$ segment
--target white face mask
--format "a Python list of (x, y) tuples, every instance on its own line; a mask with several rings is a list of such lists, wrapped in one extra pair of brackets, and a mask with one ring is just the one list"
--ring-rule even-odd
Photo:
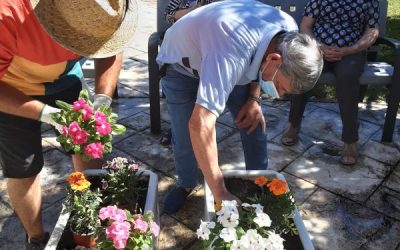
[(263, 92), (273, 98), (280, 98), (279, 94), (277, 90), (273, 81), (279, 69), (280, 65), (278, 67), (273, 75), (273, 76), (271, 80), (263, 80), (262, 75), (265, 69), (268, 65), (268, 62), (267, 65), (263, 68), (264, 69), (259, 71), (259, 84)]

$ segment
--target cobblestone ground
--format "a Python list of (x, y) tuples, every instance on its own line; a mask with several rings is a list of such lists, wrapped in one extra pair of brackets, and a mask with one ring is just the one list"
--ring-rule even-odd
[[(360, 103), (360, 160), (356, 166), (351, 167), (339, 165), (341, 124), (337, 103), (312, 101), (307, 106), (299, 143), (292, 147), (285, 147), (279, 141), (287, 125), (289, 101), (263, 101), (262, 106), (267, 120), (269, 168), (283, 173), (291, 186), (295, 189), (297, 201), (303, 205), (304, 211), (302, 217), (316, 249), (399, 249), (400, 243), (400, 122), (397, 122), (393, 143), (387, 144), (380, 143), (385, 111), (385, 103)], [(204, 191), (201, 184), (191, 196), (182, 211), (173, 215), (164, 214), (162, 202), (166, 192), (176, 181), (171, 148), (159, 145), (159, 135), (150, 134), (147, 61), (147, 38), (155, 29), (155, 1), (151, 1), (139, 1), (139, 23), (135, 37), (125, 54), (125, 60), (118, 87), (120, 98), (115, 100), (113, 104), (114, 111), (119, 114), (119, 122), (127, 126), (127, 133), (114, 139), (114, 151), (110, 157), (119, 156), (131, 157), (138, 160), (158, 174), (159, 180), (158, 186), (162, 229), (159, 239), (159, 249), (197, 249), (195, 231), (203, 215), (204, 201)], [(45, 158), (45, 165), (41, 175), (43, 190), (43, 218), (46, 230), (52, 231), (57, 219), (65, 193), (65, 178), (72, 169), (70, 160), (55, 140), (55, 135), (49, 127), (43, 126), (43, 150)], [(231, 119), (230, 115), (227, 111), (218, 119), (217, 130), (220, 163), (223, 169), (244, 168), (244, 159), (240, 142), (240, 136)], [(0, 249), (23, 249), (24, 233), (22, 228), (11, 208), (6, 191), (4, 178), (0, 175)], [(162, 99), (162, 130), (170, 128), (168, 113)]]

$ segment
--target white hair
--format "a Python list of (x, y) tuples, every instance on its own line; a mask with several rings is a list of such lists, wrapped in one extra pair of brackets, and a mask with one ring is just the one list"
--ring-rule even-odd
[(318, 45), (315, 39), (314, 39), (308, 35), (295, 32), (287, 32), (278, 35), (278, 44), (277, 49), (282, 57), (282, 64), (280, 67), (281, 71), (291, 80), (292, 86), (291, 94), (300, 94), (308, 91), (313, 88), (321, 74), (323, 67), (323, 54)]

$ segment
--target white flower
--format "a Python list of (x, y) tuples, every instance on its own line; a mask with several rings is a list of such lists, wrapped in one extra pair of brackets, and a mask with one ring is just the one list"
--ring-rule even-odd
[(256, 213), (258, 213), (263, 212), (263, 208), (264, 208), (262, 205), (258, 204), (254, 204), (250, 205), (254, 208), (255, 208)]
[(252, 207), (252, 205), (248, 203), (242, 203), (242, 206), (247, 208), (248, 207)]
[(232, 246), (231, 244), (230, 250), (242, 250), (246, 249), (242, 246), (240, 241), (239, 240), (235, 240), (234, 242), (233, 240)]
[(205, 221), (204, 223), (201, 219), (201, 223), (199, 227), (196, 232), (198, 238), (202, 239), (203, 240), (208, 240), (209, 238), (210, 232), (211, 234), (210, 228), (214, 228), (215, 226), (215, 222), (209, 222)]
[(262, 237), (258, 234), (256, 230), (252, 229), (248, 229), (250, 230), (247, 230), (246, 234), (241, 237), (240, 241), (240, 245), (245, 248), (242, 249), (259, 249)]
[(283, 243), (284, 239), (280, 237), (280, 235), (273, 232), (269, 232), (269, 234), (268, 238), (263, 241), (263, 242), (265, 249), (270, 250), (283, 250), (284, 248)]
[(227, 213), (223, 214), (222, 213), (219, 217), (218, 215), (217, 221), (222, 224), (225, 228), (233, 228), (238, 226), (239, 222), (239, 214), (237, 213)]
[(263, 227), (270, 227), (272, 222), (268, 214), (267, 214), (263, 212), (257, 212), (256, 215), (257, 215), (253, 220), (258, 226)]
[(231, 228), (226, 228), (222, 229), (219, 236), (226, 242), (230, 242), (236, 240), (237, 238), (236, 232), (235, 228), (229, 227)]

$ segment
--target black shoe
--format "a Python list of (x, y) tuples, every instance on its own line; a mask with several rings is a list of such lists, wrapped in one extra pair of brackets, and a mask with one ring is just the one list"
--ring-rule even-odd
[(26, 249), (27, 250), (41, 250), (45, 248), (48, 241), (50, 237), (48, 232), (45, 232), (44, 236), (40, 239), (31, 238), (30, 240), (28, 237), (28, 235), (26, 235), (25, 245)]
[(164, 211), (168, 214), (170, 214), (178, 212), (182, 207), (188, 195), (191, 193), (192, 189), (187, 190), (186, 188), (182, 187), (174, 187), (167, 195), (164, 202)]

